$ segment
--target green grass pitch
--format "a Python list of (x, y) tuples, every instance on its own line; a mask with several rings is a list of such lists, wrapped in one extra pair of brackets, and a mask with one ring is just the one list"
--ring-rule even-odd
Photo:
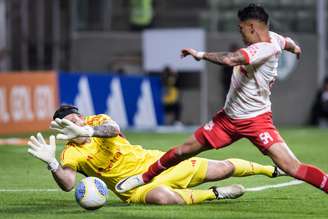
[[(134, 204), (130, 205), (123, 203), (110, 192), (108, 205), (96, 211), (86, 211), (79, 207), (74, 200), (74, 192), (67, 193), (59, 191), (42, 192), (20, 191), (7, 191), (11, 189), (23, 190), (30, 189), (57, 189), (56, 185), (44, 164), (28, 155), (26, 147), (10, 146), (0, 146), (0, 218), (38, 218), (42, 219), (53, 218), (109, 218), (153, 218), (157, 219), (164, 218), (245, 218), (303, 218), (309, 218), (313, 219), (328, 218), (328, 195), (306, 184), (295, 185), (289, 187), (269, 189), (259, 192), (249, 192), (239, 199), (215, 201), (191, 206), (162, 206)], [(328, 171), (328, 130), (323, 130), (308, 128), (291, 128), (287, 129), (281, 129), (281, 133), (291, 148), (300, 159), (305, 162), (315, 164), (324, 170)], [(199, 155), (212, 159), (222, 159), (236, 157), (254, 161), (264, 164), (271, 164), (271, 160), (264, 156), (246, 140), (242, 140), (222, 150), (213, 150)], [(190, 133), (178, 134), (130, 133), (125, 133), (132, 144), (142, 144), (145, 148), (166, 150), (176, 144), (183, 142)], [(207, 188), (213, 185), (225, 185), (235, 183), (241, 183), (247, 188), (292, 181), (291, 177), (283, 177), (276, 179), (272, 179), (261, 176), (253, 176), (244, 178), (233, 178), (214, 183), (203, 184), (200, 188)], [(61, 151), (63, 145), (58, 145), (57, 152)]]

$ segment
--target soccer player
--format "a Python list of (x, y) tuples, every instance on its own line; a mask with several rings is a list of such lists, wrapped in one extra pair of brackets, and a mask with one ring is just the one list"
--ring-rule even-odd
[(194, 134), (184, 144), (176, 146), (164, 154), (160, 159), (153, 163), (145, 173), (124, 179), (116, 185), (116, 191), (123, 192), (147, 183), (163, 171), (203, 151), (211, 149), (219, 149), (231, 144), (241, 138), (247, 138), (264, 154), (269, 156), (281, 169), (289, 175), (310, 184), (328, 193), (328, 178), (326, 173), (314, 166), (300, 162), (286, 144), (273, 124), (271, 111), (270, 90), (276, 78), (279, 58), (283, 50), (293, 53), (299, 58), (301, 54), (301, 49), (291, 38), (282, 36), (269, 30), (268, 21), (268, 15), (262, 6), (251, 4), (238, 11), (240, 33), (246, 46), (234, 52), (203, 52), (190, 48), (181, 49), (181, 57), (192, 56), (196, 61), (205, 60), (220, 65), (228, 65), (234, 67), (229, 91), (223, 109), (218, 111), (211, 121), (196, 130)]
[(122, 136), (118, 125), (107, 115), (98, 115), (83, 117), (75, 106), (63, 105), (55, 113), (51, 124), (51, 128), (61, 133), (57, 135), (58, 139), (69, 140), (61, 154), (61, 166), (55, 157), (56, 144), (54, 135), (50, 137), (50, 144), (47, 144), (40, 133), (30, 138), (28, 152), (34, 156), (47, 163), (57, 184), (65, 191), (71, 191), (75, 184), (76, 172), (89, 176), (100, 177), (118, 197), (127, 202), (138, 203), (167, 204), (192, 204), (215, 199), (236, 198), (244, 194), (244, 188), (240, 185), (234, 185), (223, 187), (214, 187), (205, 190), (187, 189), (205, 182), (220, 180), (232, 176), (245, 176), (259, 174), (274, 177), (282, 174), (278, 169), (272, 166), (263, 166), (256, 163), (238, 159), (230, 159), (222, 161), (205, 159), (196, 157), (191, 158), (167, 170), (157, 177), (150, 183), (127, 192), (121, 193), (116, 192), (114, 188), (116, 183), (123, 178), (144, 172), (153, 162), (161, 157), (163, 152), (156, 150), (145, 150), (140, 146), (130, 144), (128, 140)]

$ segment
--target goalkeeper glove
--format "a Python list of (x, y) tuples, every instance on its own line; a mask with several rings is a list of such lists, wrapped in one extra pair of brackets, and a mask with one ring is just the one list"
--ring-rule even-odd
[(59, 132), (60, 134), (57, 135), (56, 138), (62, 140), (68, 140), (79, 137), (92, 137), (94, 133), (94, 129), (92, 127), (88, 126), (79, 126), (75, 124), (69, 120), (56, 118), (55, 120), (51, 122), (50, 129), (54, 130)]
[(49, 138), (49, 144), (47, 144), (43, 137), (41, 133), (37, 133), (37, 137), (33, 136), (30, 137), (30, 139), (27, 144), (29, 145), (28, 152), (29, 153), (33, 156), (48, 164), (48, 169), (54, 172), (58, 169), (59, 165), (59, 164), (55, 157), (56, 145), (56, 144), (55, 136), (51, 135)]

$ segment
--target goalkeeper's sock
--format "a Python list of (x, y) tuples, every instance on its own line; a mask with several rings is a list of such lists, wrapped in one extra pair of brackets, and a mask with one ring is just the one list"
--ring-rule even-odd
[(178, 155), (177, 150), (176, 148), (173, 148), (168, 151), (158, 160), (149, 167), (147, 171), (142, 176), (144, 182), (147, 183), (153, 179), (153, 178), (161, 173), (165, 170), (179, 163), (185, 159), (181, 156)]
[(257, 163), (244, 160), (240, 159), (228, 159), (234, 166), (234, 171), (232, 176), (237, 177), (241, 177), (253, 175), (257, 175), (259, 174), (264, 175), (270, 177), (272, 177), (275, 168), (272, 166), (264, 166)]
[(328, 193), (328, 175), (318, 168), (312, 165), (306, 164), (301, 164), (295, 176), (295, 178), (302, 180), (322, 190), (327, 193)]
[(216, 199), (216, 196), (212, 189), (206, 190), (201, 190), (183, 189), (173, 189), (173, 191), (180, 195), (180, 197), (184, 200), (185, 204), (195, 204)]

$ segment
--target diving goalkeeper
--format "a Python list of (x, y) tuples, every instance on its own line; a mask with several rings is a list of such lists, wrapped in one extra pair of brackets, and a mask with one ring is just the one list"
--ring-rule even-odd
[(50, 128), (59, 132), (57, 139), (68, 141), (60, 157), (61, 165), (55, 157), (56, 145), (55, 136), (50, 136), (49, 145), (40, 133), (30, 137), (28, 153), (45, 162), (60, 188), (65, 191), (71, 191), (75, 185), (77, 172), (87, 176), (93, 176), (102, 179), (113, 192), (122, 200), (129, 203), (166, 204), (193, 204), (218, 199), (227, 199), (236, 198), (244, 194), (244, 188), (240, 185), (232, 185), (224, 187), (213, 187), (203, 190), (190, 188), (206, 182), (222, 180), (231, 176), (239, 177), (259, 174), (271, 177), (279, 176), (284, 174), (278, 168), (271, 166), (265, 166), (252, 162), (239, 159), (217, 160), (212, 160), (196, 157), (191, 158), (165, 171), (153, 179), (150, 183), (124, 193), (118, 193), (115, 189), (115, 184), (126, 177), (142, 173), (147, 170), (149, 166), (163, 155), (163, 151), (155, 150), (147, 150), (138, 145), (133, 145), (123, 136), (117, 123), (108, 116), (103, 114), (83, 117), (75, 106), (63, 105), (55, 113)]

